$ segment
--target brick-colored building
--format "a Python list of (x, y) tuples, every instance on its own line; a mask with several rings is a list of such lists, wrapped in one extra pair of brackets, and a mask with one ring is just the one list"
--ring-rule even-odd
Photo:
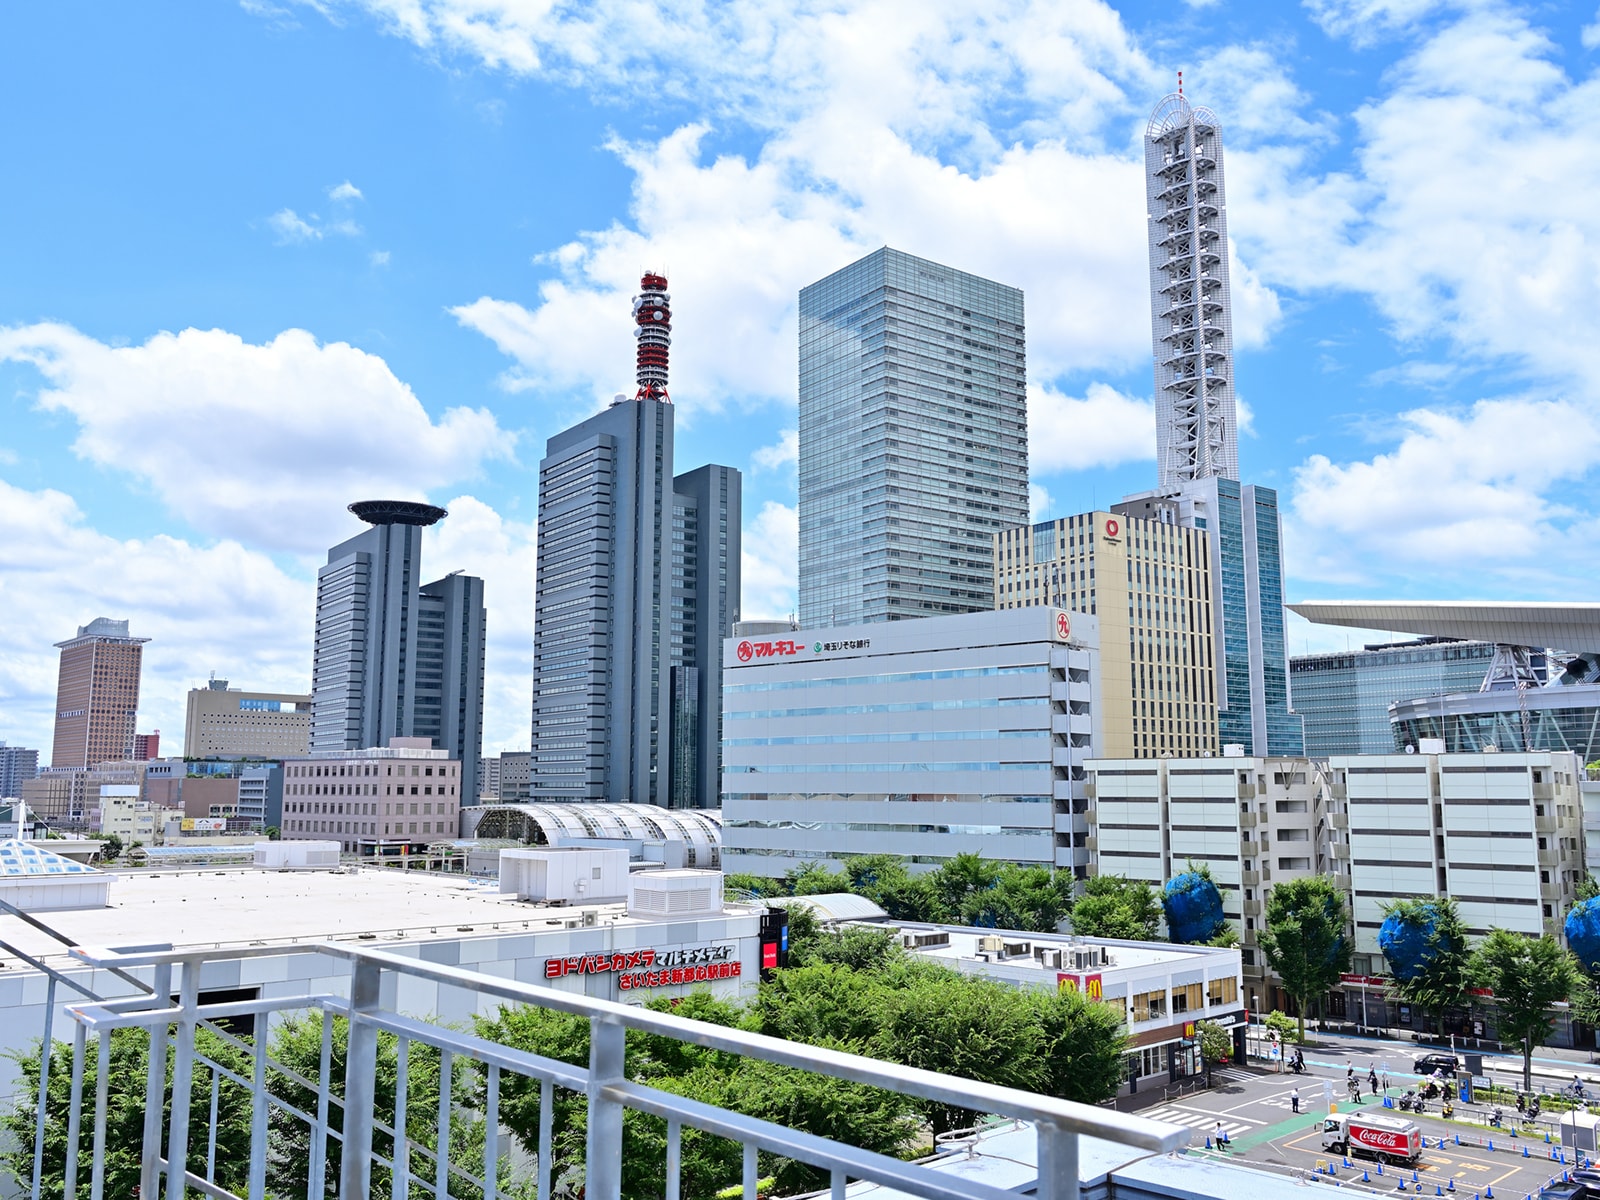
[(397, 853), (402, 846), (422, 848), (431, 842), (456, 838), (462, 787), (461, 764), (444, 751), (431, 749), (431, 738), (393, 738), (387, 747), (323, 752), (285, 762), (282, 839), (338, 840), (344, 853)]
[(133, 759), (142, 662), (142, 647), (149, 639), (129, 636), (129, 622), (99, 618), (79, 628), (76, 637), (55, 645), (61, 650), (55, 725), (51, 764), (52, 768), (85, 768), (102, 763)]

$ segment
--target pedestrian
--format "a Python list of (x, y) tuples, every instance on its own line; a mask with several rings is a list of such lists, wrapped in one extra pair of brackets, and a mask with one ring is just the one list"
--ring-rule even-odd
[(1229, 1143), (1228, 1134), (1222, 1122), (1218, 1120), (1215, 1125), (1214, 1143), (1219, 1150), (1227, 1150)]
[(1291, 1102), (1292, 1112), (1296, 1114), (1300, 1113), (1300, 1096), (1297, 1088), (1291, 1090), (1290, 1096)]
[(1379, 1082), (1375, 1067), (1369, 1067), (1369, 1077), (1370, 1091), (1376, 1094), (1379, 1089)]
[(1391, 1085), (1390, 1080), (1390, 1076), (1387, 1067), (1381, 1075), (1382, 1090), (1386, 1095), (1389, 1090)]

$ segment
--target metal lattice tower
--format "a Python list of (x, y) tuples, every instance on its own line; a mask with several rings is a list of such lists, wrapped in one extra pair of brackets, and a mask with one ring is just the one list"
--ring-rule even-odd
[(1232, 378), (1231, 323), (1222, 145), (1219, 121), (1209, 108), (1191, 106), (1183, 95), (1181, 90), (1163, 98), (1150, 116), (1145, 142), (1159, 483), (1163, 487), (1215, 476), (1238, 480), (1237, 420)]
[(667, 292), (667, 279), (662, 275), (647, 270), (641, 280), (641, 294), (634, 299), (633, 311), (636, 324), (636, 373), (638, 388), (635, 399), (667, 401), (668, 364), (671, 327), (670, 296)]

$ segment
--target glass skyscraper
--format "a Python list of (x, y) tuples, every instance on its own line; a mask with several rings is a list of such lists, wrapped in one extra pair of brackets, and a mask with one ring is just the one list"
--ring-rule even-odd
[(1023, 294), (1010, 287), (885, 247), (801, 290), (799, 304), (799, 621), (804, 626), (832, 626), (993, 609), (992, 534), (1029, 520)]
[(1362, 650), (1298, 656), (1289, 660), (1293, 709), (1304, 720), (1306, 753), (1318, 757), (1336, 754), (1391, 754), (1399, 749), (1390, 719), (1390, 705), (1403, 701), (1478, 691), (1496, 649), (1492, 643), (1429, 638), (1400, 643), (1366, 645)]

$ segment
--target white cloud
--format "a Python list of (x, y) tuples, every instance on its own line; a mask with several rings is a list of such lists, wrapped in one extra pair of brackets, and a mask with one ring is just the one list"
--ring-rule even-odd
[(1522, 591), (1550, 562), (1562, 559), (1595, 520), (1552, 497), (1560, 486), (1582, 477), (1600, 449), (1600, 421), (1592, 407), (1565, 400), (1514, 398), (1481, 401), (1461, 413), (1419, 408), (1402, 415), (1397, 446), (1366, 461), (1335, 463), (1323, 455), (1314, 455), (1296, 470), (1285, 551), (1293, 560), (1292, 573), (1299, 578), (1351, 583), (1426, 570), (1430, 589), (1459, 583), (1479, 587), (1486, 578), (1501, 577)]
[(1037, 475), (1067, 470), (1080, 470), (1154, 459), (1155, 453), (1155, 425), (1152, 405), (1148, 401), (1126, 395), (1104, 383), (1091, 383), (1082, 398), (1070, 397), (1046, 386), (1030, 385), (1028, 391), (1030, 472)]
[(309, 690), (315, 584), (286, 574), (265, 555), (226, 540), (206, 548), (169, 536), (121, 540), (89, 528), (73, 498), (56, 490), (27, 491), (0, 480), (0, 604), (7, 614), (0, 626), (0, 725), (14, 742), (41, 748), (43, 762), (49, 755), (58, 655), (51, 644), (72, 635), (76, 627), (100, 616), (130, 619), (133, 634), (154, 639), (145, 648), (139, 729), (162, 728), (167, 745), (175, 748), (182, 738), (186, 691), (202, 682), (210, 671), (256, 688), (293, 692)]
[(746, 620), (783, 619), (797, 611), (798, 510), (792, 507), (768, 500), (742, 530), (742, 594), (741, 617)]
[(362, 192), (351, 181), (347, 180), (336, 186), (328, 189), (328, 197), (335, 202), (347, 202), (365, 199)]
[(1385, 37), (1410, 31), (1427, 18), (1454, 9), (1477, 6), (1473, 0), (1302, 0), (1311, 17), (1329, 36), (1347, 38), (1356, 48), (1368, 47)]
[(1054, 499), (1045, 487), (1036, 483), (1029, 483), (1029, 499), (1030, 521), (1037, 522), (1048, 519), (1054, 506)]
[(475, 497), (466, 494), (447, 501), (448, 517), (425, 532), (422, 553), (425, 578), (432, 580), (455, 570), (484, 579), (487, 616), (484, 752), (488, 756), (503, 751), (529, 748), (533, 633), (533, 604), (536, 552), (536, 525), (509, 520)]
[(1600, 12), (1597, 12), (1595, 21), (1583, 27), (1580, 34), (1582, 44), (1586, 49), (1593, 50), (1600, 46)]
[(372, 251), (369, 256), (369, 264), (374, 267), (379, 267), (386, 266), (390, 263), (391, 257), (391, 252), (387, 250)]
[(483, 409), (451, 408), (436, 422), (381, 358), (341, 342), (319, 345), (309, 333), (293, 329), (260, 346), (220, 330), (157, 334), (142, 345), (111, 347), (60, 323), (0, 329), (0, 360), (31, 363), (49, 384), (37, 397), (42, 410), (72, 414), (80, 429), (73, 448), (80, 457), (108, 469), (129, 473), (198, 532), (274, 549), (317, 553), (345, 522), (344, 506), (354, 500), (390, 495), (406, 499), (474, 476), (486, 460), (511, 457), (515, 440)]
[(798, 456), (798, 434), (796, 429), (783, 429), (780, 434), (780, 440), (774, 444), (757, 448), (751, 455), (753, 470), (774, 470), (787, 466), (796, 465)]
[(268, 220), (268, 225), (276, 233), (279, 244), (291, 244), (322, 239), (323, 234), (321, 230), (301, 218), (293, 209), (285, 208), (273, 214)]

